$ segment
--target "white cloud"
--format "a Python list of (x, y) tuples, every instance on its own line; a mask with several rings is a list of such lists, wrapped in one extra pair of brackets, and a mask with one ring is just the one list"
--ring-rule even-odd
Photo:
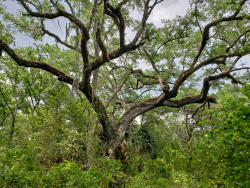
[(151, 22), (155, 24), (155, 26), (160, 27), (164, 26), (163, 25), (161, 22), (162, 19), (173, 19), (178, 15), (182, 16), (186, 13), (188, 8), (190, 7), (189, 4), (189, 0), (169, 0), (165, 1), (161, 2), (163, 3), (158, 4), (152, 12), (151, 16), (149, 18), (149, 22)]

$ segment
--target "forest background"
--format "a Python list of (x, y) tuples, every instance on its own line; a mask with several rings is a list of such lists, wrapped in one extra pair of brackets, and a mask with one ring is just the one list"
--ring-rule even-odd
[[(170, 10), (175, 2), (159, 0), (124, 0), (54, 1), (19, 0), (11, 2), (0, 1), (0, 154), (0, 187), (250, 187), (249, 149), (250, 145), (250, 103), (249, 70), (250, 4), (249, 0), (199, 0), (182, 3), (175, 9)], [(170, 13), (161, 12), (164, 10), (181, 12), (181, 16), (169, 17)], [(15, 7), (5, 7), (11, 4)]]

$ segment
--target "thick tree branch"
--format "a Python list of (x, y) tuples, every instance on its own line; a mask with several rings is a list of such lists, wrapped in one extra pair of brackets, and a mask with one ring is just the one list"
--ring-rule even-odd
[(121, 10), (121, 6), (125, 4), (127, 1), (125, 0), (118, 4), (116, 8), (115, 8), (109, 4), (108, 0), (104, 0), (104, 7), (105, 13), (111, 17), (113, 17), (112, 18), (116, 24), (119, 30), (120, 38), (120, 49), (123, 50), (125, 45), (125, 24), (123, 16)]
[[(178, 90), (181, 84), (192, 74), (196, 71), (200, 69), (200, 68), (205, 66), (209, 64), (216, 63), (218, 63), (218, 61), (214, 61), (220, 58), (227, 57), (231, 57), (240, 56), (242, 55), (238, 52), (231, 54), (230, 53), (220, 54), (206, 60), (202, 62), (198, 65), (191, 70), (193, 71), (190, 71), (190, 69), (186, 71), (184, 71), (176, 81), (170, 93), (169, 97), (172, 98), (176, 97), (177, 95)], [(219, 62), (220, 64), (220, 61)]]
[(87, 90), (83, 87), (80, 85), (79, 89), (84, 93), (88, 100), (92, 105), (92, 107), (95, 111), (102, 126), (103, 130), (103, 135), (107, 140), (107, 141), (111, 140), (114, 136), (115, 133), (113, 127), (112, 127), (107, 114), (106, 109), (102, 102), (99, 98), (100, 97), (96, 96), (91, 87)]
[(100, 48), (102, 52), (103, 60), (103, 61), (107, 62), (110, 61), (109, 58), (106, 47), (102, 41), (101, 39), (100, 28), (98, 28), (96, 32), (96, 41)]
[[(235, 17), (239, 14), (240, 10), (237, 10), (232, 16), (221, 18), (214, 21), (208, 24), (204, 27), (202, 38), (201, 44), (197, 54), (193, 61), (192, 65), (190, 69), (191, 72), (192, 70), (192, 69), (195, 65), (199, 58), (209, 39), (209, 32), (210, 28), (211, 28), (217, 25), (222, 22), (231, 21), (242, 20), (246, 17), (245, 16), (241, 16)], [(243, 0), (242, 2), (241, 0), (240, 6), (242, 6), (246, 1), (247, 0)]]
[(74, 79), (67, 75), (63, 72), (48, 64), (43, 62), (39, 62), (26, 60), (19, 57), (6, 43), (1, 40), (0, 41), (0, 46), (19, 66), (30, 67), (42, 69), (51, 73), (54, 75), (58, 76), (58, 80), (63, 81), (72, 85), (73, 81), (73, 80)]
[[(199, 95), (197, 95), (189, 97), (185, 97), (181, 99), (177, 100), (168, 99), (164, 100), (165, 96), (164, 92), (158, 97), (150, 99), (144, 102), (133, 104), (129, 109), (128, 108), (124, 114), (116, 124), (116, 128), (122, 137), (124, 133), (128, 128), (132, 120), (139, 115), (160, 106), (166, 106), (175, 108), (179, 108), (192, 103), (202, 103), (205, 101), (209, 102), (216, 103), (216, 98), (213, 96), (207, 96), (210, 87), (215, 81), (224, 77), (230, 77), (229, 72), (230, 74), (231, 68), (226, 71), (223, 72), (218, 75), (212, 76), (210, 76), (204, 79), (202, 89)], [(234, 64), (241, 58), (239, 57), (235, 60)]]
[[(142, 43), (140, 43), (136, 45), (129, 45), (125, 46), (125, 48), (126, 49), (122, 50), (119, 48), (107, 54), (108, 59), (111, 60), (115, 59), (119, 57), (123, 54), (132, 50), (134, 50), (141, 46), (145, 44), (144, 42)], [(96, 69), (97, 69), (106, 63), (106, 61), (104, 61), (103, 57), (101, 57), (95, 60), (95, 61), (91, 63), (89, 70), (91, 72), (95, 70)]]

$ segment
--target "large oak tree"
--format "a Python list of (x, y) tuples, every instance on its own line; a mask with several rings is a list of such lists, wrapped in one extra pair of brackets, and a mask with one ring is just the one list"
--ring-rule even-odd
[[(170, 20), (162, 20), (163, 26), (159, 28), (147, 22), (155, 7), (168, 4), (162, 0), (135, 0), (131, 1), (125, 0), (99, 0), (77, 1), (73, 0), (55, 1), (17, 0), (22, 10), (15, 16), (0, 8), (4, 22), (0, 21), (0, 55), (4, 57), (9, 56), (20, 66), (42, 69), (58, 77), (58, 81), (65, 82), (83, 93), (98, 116), (98, 120), (102, 127), (102, 134), (116, 158), (121, 158), (121, 143), (125, 133), (135, 118), (158, 107), (165, 107), (179, 108), (189, 104), (209, 102), (216, 103), (216, 98), (208, 94), (210, 87), (220, 79), (227, 78), (240, 85), (241, 81), (233, 73), (244, 70), (250, 69), (246, 65), (238, 66), (240, 60), (250, 53), (249, 47), (250, 27), (249, 0), (208, 0), (194, 0), (190, 2), (190, 8), (185, 16)], [(8, 33), (13, 30), (23, 33), (38, 40), (42, 40), (45, 35), (52, 37), (61, 46), (70, 50), (75, 54), (77, 66), (73, 65), (76, 73), (68, 72), (61, 70), (50, 62), (35, 61), (30, 58), (23, 58), (22, 54), (16, 52), (14, 45), (15, 36)], [(47, 20), (54, 20), (63, 21), (61, 17), (66, 19), (66, 39), (59, 38), (59, 34), (51, 32), (47, 27)], [(186, 84), (190, 84), (189, 90), (198, 82), (194, 75), (198, 72), (203, 81), (199, 94), (182, 97), (178, 97), (178, 93)], [(126, 33), (128, 28), (133, 29), (133, 38), (129, 40)], [(147, 62), (149, 66), (147, 70), (138, 69), (142, 62)], [(141, 15), (141, 19), (135, 19), (131, 15), (135, 10)], [(108, 111), (109, 104), (113, 104), (113, 109)], [(144, 95), (151, 90), (151, 95)], [(107, 90), (108, 95), (104, 94)]]

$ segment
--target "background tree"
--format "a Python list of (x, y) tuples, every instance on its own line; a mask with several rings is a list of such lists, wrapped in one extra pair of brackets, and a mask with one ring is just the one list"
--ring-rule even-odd
[[(229, 186), (238, 187), (249, 187), (249, 178), (248, 166), (249, 160), (247, 156), (250, 150), (249, 147), (249, 107), (249, 86), (245, 86), (244, 88), (234, 88), (230, 85), (226, 85), (223, 89), (218, 92), (219, 95), (224, 95), (221, 102), (222, 108), (218, 109), (213, 109), (207, 112), (212, 115), (212, 121), (205, 120), (201, 124), (205, 124), (211, 128), (204, 132), (205, 136), (200, 138), (199, 141), (194, 144), (194, 158), (192, 162), (192, 167), (197, 177), (199, 169), (203, 169), (206, 177), (210, 177), (209, 185)], [(204, 181), (204, 185), (209, 183)]]

